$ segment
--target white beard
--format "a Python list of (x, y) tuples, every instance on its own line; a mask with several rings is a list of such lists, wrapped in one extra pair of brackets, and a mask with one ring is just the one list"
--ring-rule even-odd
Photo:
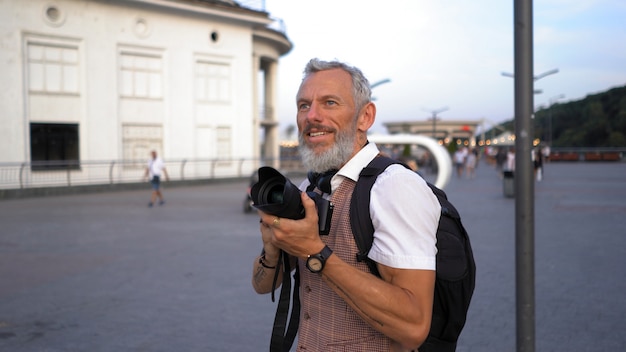
[(334, 144), (327, 150), (317, 155), (317, 153), (306, 145), (302, 134), (299, 135), (299, 151), (303, 164), (307, 170), (319, 173), (333, 169), (338, 169), (349, 160), (352, 155), (356, 137), (356, 133), (352, 128), (347, 131), (337, 133), (337, 138)]

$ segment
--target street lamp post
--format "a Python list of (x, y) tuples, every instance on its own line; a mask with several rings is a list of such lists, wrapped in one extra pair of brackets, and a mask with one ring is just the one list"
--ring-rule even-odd
[[(388, 83), (391, 81), (389, 78), (387, 78), (382, 80), (381, 80), (374, 83), (370, 84), (370, 89), (372, 89), (378, 86), (383, 84)], [(372, 97), (372, 101), (374, 101), (377, 99), (374, 97)]]
[(532, 173), (531, 150), (533, 132), (531, 123), (533, 104), (534, 82), (537, 76), (533, 76), (533, 45), (532, 0), (514, 0), (514, 64), (516, 76), (514, 80), (515, 132), (515, 173), (514, 177), (515, 193), (515, 244), (516, 332), (517, 352), (535, 352), (535, 280), (534, 249), (535, 244), (534, 223), (534, 178)]
[[(533, 77), (533, 81), (535, 82), (542, 78), (543, 78), (549, 75), (555, 74), (559, 72), (559, 68), (556, 68), (542, 73)], [(506, 77), (515, 78), (515, 75), (511, 73), (505, 72), (501, 72), (501, 75)], [(535, 89), (533, 90), (534, 94), (541, 94), (543, 91), (540, 89)]]
[(426, 111), (431, 112), (432, 116), (433, 125), (432, 136), (435, 140), (436, 138), (436, 124), (437, 118), (438, 120), (437, 114), (447, 110), (449, 109), (448, 107), (444, 107), (439, 109), (434, 110), (424, 109)]
[(385, 83), (389, 83), (391, 80), (387, 78), (388, 79), (384, 79), (371, 84), (370, 87), (371, 90), (377, 86), (381, 85)]
[(560, 94), (558, 95), (553, 97), (549, 99), (549, 145), (552, 146), (553, 131), (552, 128), (552, 108), (555, 103), (559, 100), (565, 98), (565, 94)]

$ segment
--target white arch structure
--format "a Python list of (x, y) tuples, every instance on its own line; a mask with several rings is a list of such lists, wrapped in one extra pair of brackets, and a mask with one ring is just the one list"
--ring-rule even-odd
[(409, 144), (413, 144), (421, 146), (429, 150), (437, 163), (438, 167), (438, 174), (434, 185), (443, 190), (450, 180), (452, 172), (452, 161), (447, 150), (434, 139), (426, 136), (420, 135), (404, 134), (382, 135), (373, 134), (375, 135), (368, 135), (368, 140), (369, 140), (377, 144), (397, 144), (402, 145)]

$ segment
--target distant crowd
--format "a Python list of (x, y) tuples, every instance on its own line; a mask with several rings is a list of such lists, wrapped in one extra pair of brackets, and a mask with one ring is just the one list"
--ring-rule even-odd
[[(485, 147), (483, 154), (478, 148), (463, 146), (454, 151), (452, 155), (453, 167), (457, 178), (462, 178), (473, 179), (476, 175), (476, 169), (483, 158), (486, 164), (494, 166), (500, 178), (504, 177), (505, 173), (515, 173), (515, 148), (512, 146)], [(409, 157), (403, 155), (406, 151), (400, 147), (390, 148), (386, 148), (382, 146), (382, 154), (398, 159), (415, 171), (422, 175), (435, 173), (438, 171), (437, 166), (430, 154), (427, 150), (420, 149), (416, 152), (412, 151)], [(541, 181), (543, 177), (543, 166), (544, 162), (548, 161), (550, 156), (550, 148), (546, 145), (539, 145), (533, 149), (531, 155), (535, 176), (537, 181)]]
[[(515, 173), (515, 149), (512, 145), (507, 147), (487, 147), (485, 150), (486, 159), (488, 164), (494, 165), (496, 170), (502, 179), (505, 172)], [(544, 161), (548, 161), (550, 156), (550, 147), (546, 145), (537, 145), (531, 152), (531, 158), (533, 165), (535, 177), (537, 181), (541, 181), (543, 177), (543, 167)]]

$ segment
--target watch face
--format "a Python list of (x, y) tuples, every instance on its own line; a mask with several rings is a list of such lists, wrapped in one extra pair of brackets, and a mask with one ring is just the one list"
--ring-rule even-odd
[(312, 257), (308, 259), (307, 264), (308, 267), (310, 271), (314, 272), (318, 272), (322, 270), (323, 263), (322, 262), (319, 258)]

